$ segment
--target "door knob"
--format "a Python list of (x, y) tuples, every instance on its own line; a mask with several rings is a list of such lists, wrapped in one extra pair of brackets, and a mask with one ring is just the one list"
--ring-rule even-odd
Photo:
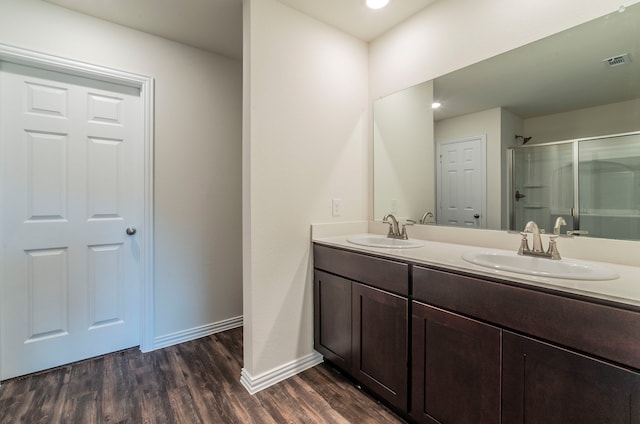
[(477, 219), (481, 216), (479, 214), (475, 214), (473, 215), (475, 219)]
[(127, 227), (126, 230), (126, 234), (132, 236), (130, 235), (134, 235), (136, 232), (137, 231), (135, 227)]

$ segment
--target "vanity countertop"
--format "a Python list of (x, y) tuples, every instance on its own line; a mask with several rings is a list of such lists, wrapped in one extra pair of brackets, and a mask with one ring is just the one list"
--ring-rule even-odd
[(615, 270), (620, 277), (614, 280), (597, 281), (575, 280), (535, 276), (493, 269), (473, 264), (462, 259), (463, 254), (471, 252), (489, 252), (504, 253), (509, 251), (497, 249), (478, 247), (449, 243), (420, 240), (424, 243), (423, 247), (407, 249), (393, 249), (372, 247), (357, 245), (347, 241), (348, 235), (319, 237), (311, 238), (314, 243), (346, 249), (356, 252), (366, 253), (384, 257), (423, 265), (439, 267), (451, 270), (542, 288), (548, 290), (563, 292), (630, 306), (634, 309), (640, 308), (640, 267), (590, 261), (604, 265)]

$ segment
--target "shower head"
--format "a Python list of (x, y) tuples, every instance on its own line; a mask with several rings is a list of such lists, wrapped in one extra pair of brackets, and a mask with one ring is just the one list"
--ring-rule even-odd
[(528, 137), (526, 137), (519, 135), (515, 135), (515, 139), (522, 139), (523, 141), (523, 145), (525, 144), (532, 139), (532, 136)]

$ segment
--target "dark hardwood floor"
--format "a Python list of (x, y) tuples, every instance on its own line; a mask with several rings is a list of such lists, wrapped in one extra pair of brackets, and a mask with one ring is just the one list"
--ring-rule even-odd
[(343, 423), (403, 423), (403, 421), (326, 365), (322, 364), (251, 396), (239, 382), (242, 360), (242, 329), (239, 328), (178, 345), (143, 354), (137, 348), (115, 353), (36, 374), (3, 382), (0, 388), (0, 423), (69, 423), (78, 424), (101, 423)]

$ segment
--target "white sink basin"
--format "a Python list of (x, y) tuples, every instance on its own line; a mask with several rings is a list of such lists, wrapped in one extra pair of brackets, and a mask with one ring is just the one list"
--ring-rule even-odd
[(521, 256), (516, 253), (472, 252), (468, 252), (461, 256), (466, 261), (478, 265), (494, 269), (544, 277), (577, 280), (611, 280), (619, 277), (615, 271), (605, 266), (584, 261), (569, 259), (554, 260), (529, 256)]
[(405, 249), (416, 248), (424, 246), (424, 243), (416, 240), (410, 239), (407, 240), (390, 238), (380, 235), (364, 234), (347, 237), (347, 241), (354, 244), (372, 247), (396, 249)]

